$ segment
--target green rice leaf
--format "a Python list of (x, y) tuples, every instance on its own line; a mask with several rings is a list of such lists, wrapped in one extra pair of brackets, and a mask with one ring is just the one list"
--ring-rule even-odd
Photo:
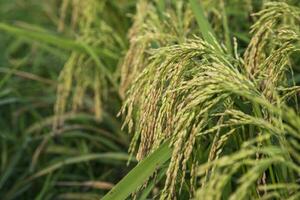
[(171, 149), (169, 146), (169, 142), (166, 142), (163, 144), (155, 151), (149, 156), (143, 160), (123, 178), (117, 185), (104, 196), (102, 200), (121, 200), (126, 199), (129, 195), (137, 190), (158, 168), (170, 158), (171, 154)]

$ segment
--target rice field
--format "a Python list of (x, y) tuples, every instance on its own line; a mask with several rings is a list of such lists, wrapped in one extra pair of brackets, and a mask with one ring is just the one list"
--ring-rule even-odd
[(85, 0), (0, 0), (0, 200), (18, 199), (51, 200), (124, 200), (128, 199), (147, 200), (189, 200), (300, 200), (300, 123), (299, 106), (300, 84), (300, 1), (295, 0)]

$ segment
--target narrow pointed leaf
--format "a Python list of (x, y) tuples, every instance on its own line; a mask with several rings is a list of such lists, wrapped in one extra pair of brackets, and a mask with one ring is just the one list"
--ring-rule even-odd
[(169, 142), (166, 142), (159, 147), (159, 148), (146, 158), (142, 161), (123, 178), (119, 183), (102, 198), (102, 200), (122, 200), (126, 199), (129, 195), (137, 190), (155, 171), (170, 158), (171, 154), (171, 149), (169, 146)]

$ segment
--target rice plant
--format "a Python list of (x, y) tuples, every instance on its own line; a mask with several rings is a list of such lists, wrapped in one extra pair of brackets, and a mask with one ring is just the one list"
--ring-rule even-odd
[[(108, 1), (85, 0), (41, 1), (31, 0), (25, 5), (24, 0), (2, 1), (0, 9), (4, 19), (0, 21), (1, 40), (5, 45), (1, 45), (0, 68), (1, 78), (0, 109), (4, 116), (0, 121), (3, 132), (1, 136), (0, 196), (4, 199), (91, 199), (117, 200), (126, 199), (203, 199), (207, 200), (274, 199), (300, 199), (300, 134), (299, 97), (300, 5), (297, 0), (242, 0), (188, 0), (152, 0)], [(10, 12), (14, 5), (18, 9), (15, 15), (4, 15)], [(35, 9), (27, 18), (23, 13), (31, 9)]]
[[(252, 36), (243, 56), (239, 54), (238, 43), (234, 40), (233, 54), (230, 47), (231, 40), (227, 41), (227, 45), (222, 45), (214, 35), (213, 31), (203, 21), (202, 9), (193, 8), (195, 13), (200, 15), (198, 20), (203, 37), (187, 38), (183, 43), (175, 44), (169, 43), (158, 48), (150, 49), (149, 63), (145, 65), (129, 89), (122, 112), (126, 114), (125, 122), (129, 127), (129, 131), (134, 133), (130, 150), (134, 153), (137, 148), (137, 159), (142, 159), (153, 152), (163, 143), (169, 140), (172, 153), (160, 199), (174, 199), (186, 191), (190, 197), (210, 199), (247, 199), (256, 198), (271, 199), (275, 197), (280, 199), (295, 198), (299, 196), (298, 180), (299, 170), (299, 150), (295, 143), (299, 138), (298, 134), (297, 97), (296, 93), (298, 87), (292, 83), (288, 86), (287, 77), (293, 78), (293, 61), (292, 56), (299, 52), (299, 8), (282, 2), (268, 2), (262, 5), (262, 10), (252, 16), (257, 18), (251, 29)], [(281, 187), (281, 190), (268, 192), (268, 187), (273, 188)], [(291, 102), (295, 110), (286, 105)], [(196, 6), (194, 1), (190, 1), (191, 5)], [(294, 190), (288, 187), (294, 185)], [(225, 31), (216, 29), (216, 32)]]

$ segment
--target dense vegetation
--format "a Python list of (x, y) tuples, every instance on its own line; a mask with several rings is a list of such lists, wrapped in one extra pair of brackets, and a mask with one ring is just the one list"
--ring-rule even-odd
[(299, 114), (300, 74), (300, 2), (295, 0), (95, 0), (1, 0), (0, 5), (0, 142), (0, 199), (102, 199), (107, 200), (130, 199), (200, 199), (208, 200), (273, 199), (300, 199), (300, 118)]

